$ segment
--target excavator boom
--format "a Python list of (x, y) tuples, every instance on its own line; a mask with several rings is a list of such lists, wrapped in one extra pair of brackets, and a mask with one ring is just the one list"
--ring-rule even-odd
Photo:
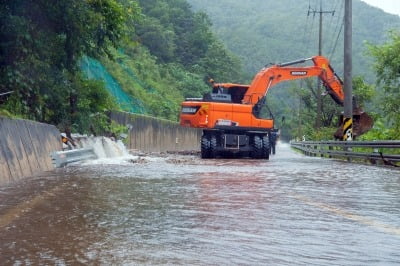
[[(301, 79), (312, 77), (319, 77), (322, 81), (329, 94), (337, 104), (343, 105), (344, 99), (343, 87), (343, 82), (336, 74), (326, 58), (322, 56), (316, 56), (314, 57), (277, 65), (262, 69), (259, 73), (257, 73), (244, 97), (244, 103), (256, 104), (261, 97), (265, 96), (268, 92), (269, 88), (281, 82), (286, 81)], [(314, 65), (306, 67), (293, 67), (292, 65), (306, 62), (309, 61), (313, 61)]]

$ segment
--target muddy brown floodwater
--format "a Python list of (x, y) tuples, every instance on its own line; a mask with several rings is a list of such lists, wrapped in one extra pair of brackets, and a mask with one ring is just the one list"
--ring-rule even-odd
[(0, 265), (207, 265), (400, 265), (400, 172), (396, 169), (364, 165), (356, 165), (334, 160), (307, 157), (295, 153), (286, 145), (279, 145), (275, 156), (268, 161), (243, 159), (224, 159), (202, 160), (195, 156), (170, 155), (166, 156), (147, 156), (133, 160), (116, 159), (108, 161), (100, 161), (66, 167), (29, 180), (0, 187)]

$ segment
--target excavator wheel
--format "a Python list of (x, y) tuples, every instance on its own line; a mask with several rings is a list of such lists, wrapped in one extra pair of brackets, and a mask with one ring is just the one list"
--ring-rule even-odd
[(271, 151), (270, 143), (269, 142), (269, 138), (268, 136), (264, 136), (262, 140), (263, 146), (263, 158), (269, 160), (269, 156)]
[(201, 158), (206, 159), (211, 158), (210, 147), (210, 140), (207, 135), (203, 135), (201, 139)]
[(215, 135), (211, 135), (210, 140), (210, 158), (215, 158), (217, 155), (217, 139)]
[(256, 135), (253, 138), (253, 142), (252, 146), (253, 150), (252, 153), (252, 157), (255, 159), (262, 159), (264, 154), (263, 143), (263, 141), (261, 137)]
[(217, 147), (217, 140), (215, 135), (203, 135), (201, 139), (201, 158), (205, 159), (214, 158), (216, 157), (217, 153), (216, 151)]

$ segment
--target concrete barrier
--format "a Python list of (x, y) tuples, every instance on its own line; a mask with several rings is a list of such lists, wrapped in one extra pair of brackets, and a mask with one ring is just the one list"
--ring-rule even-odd
[(98, 159), (98, 158), (94, 150), (94, 148), (79, 148), (81, 149), (76, 149), (64, 151), (60, 151), (52, 152), (51, 155), (52, 160), (55, 167), (60, 168), (58, 167), (63, 167), (70, 163), (88, 160), (94, 159)]
[(0, 184), (3, 184), (21, 179), (22, 178), (34, 176), (42, 172), (54, 169), (50, 155), (52, 151), (62, 150), (59, 131), (55, 126), (24, 120), (11, 119), (0, 117)]
[(127, 125), (130, 127), (129, 136), (127, 147), (129, 149), (136, 149), (147, 152), (181, 151), (184, 150), (200, 150), (200, 140), (202, 131), (197, 129), (181, 127), (178, 123), (170, 121), (147, 116), (123, 112), (112, 112), (109, 117), (116, 122), (123, 125)]

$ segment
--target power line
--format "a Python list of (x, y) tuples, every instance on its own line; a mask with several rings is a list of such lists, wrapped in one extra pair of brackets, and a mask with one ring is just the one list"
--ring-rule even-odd
[[(309, 31), (307, 32), (309, 33), (308, 37), (305, 42), (305, 49), (306, 51), (304, 52), (307, 52), (311, 42), (311, 38), (314, 34), (313, 35), (314, 28), (315, 16), (313, 16), (313, 20), (311, 22), (311, 26)], [(311, 7), (309, 4), (309, 9), (310, 11)], [(307, 20), (308, 22), (308, 17), (310, 16), (307, 16)]]
[[(309, 20), (309, 15), (306, 16), (306, 21), (304, 29), (303, 37), (304, 51), (302, 54), (303, 56), (307, 53), (309, 53), (309, 48), (311, 41), (311, 37), (315, 35), (313, 34), (314, 30), (314, 27), (315, 17), (314, 15), (312, 21)], [(303, 84), (304, 80), (302, 79), (299, 80), (300, 84), (300, 87), (303, 87)], [(311, 8), (311, 0), (309, 0), (308, 10), (312, 9)], [(308, 37), (307, 35), (308, 32)]]
[(334, 43), (334, 46), (333, 46), (331, 51), (329, 55), (329, 58), (332, 58), (336, 49), (338, 41), (340, 37), (342, 30), (344, 26), (344, 21), (342, 21), (342, 23), (336, 39)]
[[(303, 35), (302, 41), (303, 39), (303, 44), (305, 44), (308, 39), (308, 37), (306, 40), (306, 35), (308, 31), (308, 27), (309, 23), (308, 18), (309, 20), (309, 16), (306, 17), (305, 25)], [(304, 50), (303, 55), (307, 50), (307, 45), (304, 45)]]
[(330, 54), (329, 58), (332, 59), (332, 57), (334, 54), (338, 41), (339, 38), (343, 28), (343, 17), (344, 5), (344, 1), (340, 0), (339, 0), (341, 3), (339, 11), (337, 12), (338, 14), (336, 17), (338, 18), (336, 24), (335, 28), (333, 32), (332, 39), (336, 41), (332, 42), (331, 43)]
[[(332, 10), (334, 10), (336, 12), (338, 4), (338, 2), (336, 1), (334, 1), (335, 5), (334, 3)], [(328, 24), (328, 25), (332, 25), (333, 20), (335, 16), (331, 16), (330, 20)]]
[(335, 13), (335, 10), (329, 11), (324, 11), (322, 8), (322, 0), (320, 0), (320, 8), (318, 12), (316, 9), (311, 9), (309, 6), (308, 15), (313, 14), (315, 18), (316, 13), (317, 14), (319, 14), (319, 50), (318, 52), (320, 56), (322, 53), (322, 25), (323, 15), (326, 14), (332, 14), (333, 17)]
[[(308, 9), (308, 15), (313, 14), (315, 18), (315, 14), (319, 14), (319, 26), (318, 51), (318, 55), (322, 55), (322, 36), (323, 16), (325, 14), (331, 14), (333, 17), (335, 13), (335, 10), (331, 11), (326, 11), (322, 9), (322, 0), (320, 0), (319, 12), (316, 9), (312, 10)], [(315, 126), (317, 129), (321, 127), (322, 103), (322, 98), (321, 94), (322, 92), (321, 85), (322, 83), (320, 79), (318, 79), (317, 88), (317, 114)]]

